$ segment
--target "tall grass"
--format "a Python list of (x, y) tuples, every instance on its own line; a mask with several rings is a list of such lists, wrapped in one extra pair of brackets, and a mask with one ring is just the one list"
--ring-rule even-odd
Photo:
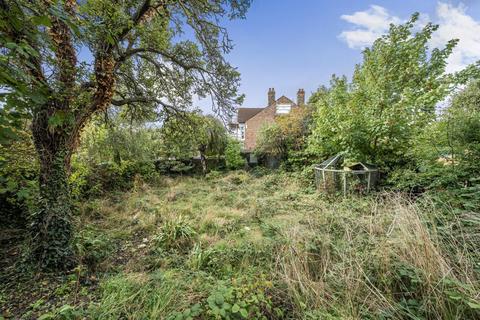
[(121, 274), (111, 278), (102, 284), (101, 289), (101, 298), (99, 302), (90, 306), (89, 314), (89, 318), (96, 319), (129, 319), (134, 320), (139, 319), (164, 319), (175, 310), (179, 308), (184, 308), (188, 306), (188, 300), (194, 298), (194, 294), (186, 288), (182, 282), (175, 279), (180, 275), (172, 273), (163, 273), (158, 271), (150, 274), (140, 273)]
[(298, 317), (309, 309), (317, 310), (309, 314), (336, 316), (340, 318), (357, 319), (368, 317), (375, 318), (416, 319), (420, 318), (435, 319), (462, 319), (480, 317), (480, 288), (478, 276), (471, 267), (478, 263), (478, 252), (468, 252), (468, 243), (457, 238), (462, 231), (440, 233), (437, 227), (441, 221), (446, 228), (463, 225), (453, 212), (447, 213), (448, 222), (442, 213), (437, 211), (433, 203), (424, 203), (420, 206), (397, 194), (387, 194), (363, 203), (363, 208), (351, 210), (352, 200), (347, 206), (343, 203), (323, 207), (320, 215), (310, 217), (303, 229), (296, 226), (284, 232), (288, 241), (277, 254), (277, 269), (279, 278), (287, 285), (289, 293), (294, 299)]
[(458, 212), (427, 197), (413, 201), (400, 194), (383, 193), (367, 197), (331, 198), (304, 186), (296, 176), (280, 172), (259, 174), (239, 171), (212, 175), (205, 178), (193, 177), (166, 178), (160, 185), (148, 185), (85, 203), (82, 211), (78, 245), (81, 260), (100, 282), (88, 305), (79, 307), (89, 319), (164, 319), (177, 318), (212, 319), (216, 307), (224, 309), (226, 315), (216, 314), (217, 319), (236, 318), (240, 315), (229, 308), (240, 301), (250, 318), (307, 319), (480, 319), (480, 219), (475, 212)]

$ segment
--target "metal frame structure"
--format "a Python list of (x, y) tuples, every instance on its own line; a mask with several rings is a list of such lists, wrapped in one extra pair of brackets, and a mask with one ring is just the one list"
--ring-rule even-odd
[[(373, 165), (359, 162), (347, 167), (342, 167), (344, 157), (342, 153), (340, 153), (315, 166), (315, 181), (317, 188), (332, 193), (341, 190), (346, 196), (350, 189), (356, 189), (358, 191), (369, 192), (376, 187), (379, 174), (377, 167)], [(353, 188), (355, 182), (356, 187)]]

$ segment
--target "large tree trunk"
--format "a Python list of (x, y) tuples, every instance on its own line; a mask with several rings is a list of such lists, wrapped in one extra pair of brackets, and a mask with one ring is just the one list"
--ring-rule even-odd
[(64, 269), (70, 266), (73, 258), (71, 245), (72, 231), (72, 214), (73, 210), (68, 183), (68, 175), (71, 151), (69, 145), (69, 134), (71, 127), (67, 124), (53, 130), (48, 124), (49, 112), (45, 110), (35, 115), (32, 124), (32, 134), (40, 162), (39, 186), (40, 196), (38, 207), (32, 218), (32, 257), (42, 268), (55, 269)]
[(208, 169), (207, 167), (207, 163), (206, 158), (204, 152), (200, 151), (200, 160), (202, 168), (202, 171), (203, 175), (206, 175)]

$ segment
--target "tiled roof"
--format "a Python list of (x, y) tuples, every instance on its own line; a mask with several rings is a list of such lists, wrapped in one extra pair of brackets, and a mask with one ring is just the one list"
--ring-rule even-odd
[(289, 104), (297, 106), (296, 105), (291, 99), (290, 99), (283, 95), (281, 97), (276, 100), (276, 104)]
[(238, 123), (244, 123), (251, 118), (257, 114), (265, 108), (238, 108)]

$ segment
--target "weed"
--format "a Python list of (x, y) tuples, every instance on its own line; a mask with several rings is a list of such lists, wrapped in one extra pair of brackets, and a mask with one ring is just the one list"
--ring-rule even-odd
[(158, 235), (154, 239), (157, 249), (168, 251), (187, 252), (193, 247), (194, 241), (197, 236), (196, 231), (191, 227), (190, 223), (186, 219), (180, 216), (173, 220), (166, 221), (162, 226)]
[(220, 281), (214, 289), (209, 295), (206, 300), (196, 304), (189, 308), (183, 311), (174, 313), (170, 319), (186, 319), (193, 314), (202, 318), (215, 319), (281, 319), (285, 315), (281, 308), (274, 306), (271, 295), (267, 292), (273, 287), (272, 282), (267, 280), (262, 275), (256, 280), (246, 280), (242, 278), (234, 279), (227, 281)]
[(93, 270), (113, 252), (114, 248), (110, 238), (106, 235), (102, 233), (98, 232), (98, 233), (93, 230), (86, 229), (78, 233), (74, 241), (77, 255), (81, 264), (85, 265), (88, 269)]

